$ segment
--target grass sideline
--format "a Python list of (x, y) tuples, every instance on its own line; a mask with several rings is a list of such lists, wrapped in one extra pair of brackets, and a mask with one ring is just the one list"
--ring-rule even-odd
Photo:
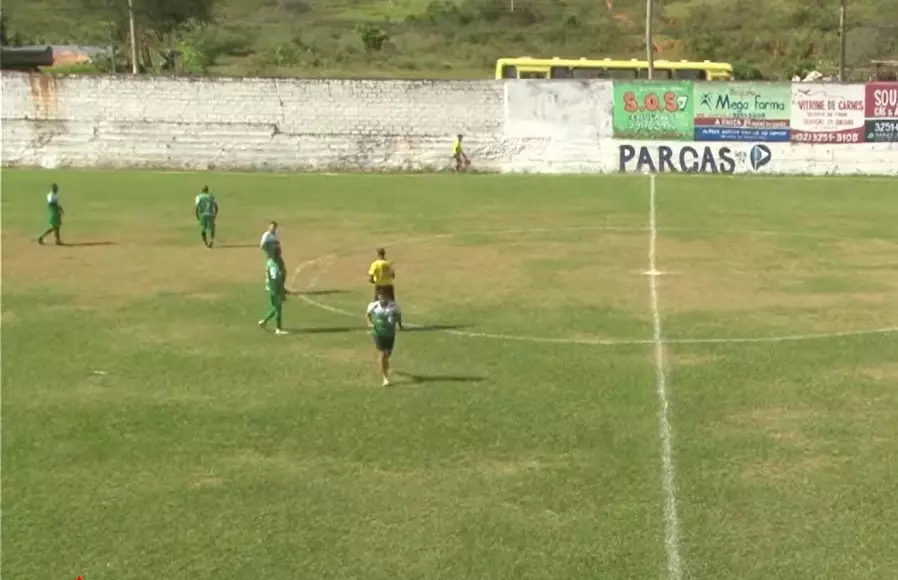
[[(503, 341), (448, 334), (440, 329), (566, 339), (652, 339), (648, 279), (648, 179), (641, 177), (262, 175), (3, 170), (2, 197), (2, 453), (4, 577), (100, 580), (218, 578), (451, 578), (566, 579), (666, 577), (655, 366), (652, 345), (597, 346)], [(678, 547), (688, 579), (892, 579), (898, 535), (889, 508), (898, 502), (893, 474), (898, 470), (898, 335), (891, 333), (780, 343), (667, 345), (668, 378), (681, 538)], [(664, 175), (657, 179), (659, 297), (665, 339), (832, 333), (897, 326), (898, 243), (893, 232), (897, 186), (890, 181), (857, 179), (812, 180)], [(397, 294), (411, 320), (426, 328), (400, 335), (395, 360), (400, 382), (391, 389), (380, 388), (362, 315), (370, 293), (364, 274), (374, 248), (382, 243), (398, 264)], [(265, 307), (259, 236), (270, 218), (280, 221), (287, 265), (335, 254), (300, 271), (295, 283), (309, 298), (358, 317), (313, 308), (298, 295), (286, 305), (286, 338), (264, 333), (254, 324)], [(206, 183), (220, 200), (219, 249), (205, 251), (191, 216), (194, 194)], [(37, 246), (32, 240), (43, 228), (43, 191), (52, 180), (61, 186), (67, 247)]]

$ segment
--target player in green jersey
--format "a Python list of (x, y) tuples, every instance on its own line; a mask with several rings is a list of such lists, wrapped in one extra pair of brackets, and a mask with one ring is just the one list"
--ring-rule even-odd
[(282, 327), (282, 311), (283, 303), (288, 292), (285, 287), (285, 273), (283, 268), (279, 264), (279, 258), (280, 252), (279, 249), (274, 257), (269, 257), (266, 264), (266, 289), (268, 292), (269, 304), (269, 308), (264, 317), (258, 324), (264, 328), (273, 317), (276, 323), (276, 327), (275, 334), (282, 335), (287, 333)]
[(54, 182), (46, 196), (48, 225), (51, 226), (42, 234), (38, 237), (37, 241), (40, 245), (44, 243), (44, 238), (52, 232), (54, 235), (56, 245), (63, 245), (60, 235), (61, 226), (62, 224), (63, 208), (59, 200), (58, 185)]
[(389, 386), (390, 360), (394, 348), (397, 325), (402, 327), (402, 314), (396, 302), (390, 299), (386, 291), (381, 288), (378, 292), (378, 299), (368, 305), (366, 312), (366, 321), (371, 330), (377, 352), (379, 365), (381, 372), (384, 386)]
[(212, 248), (215, 240), (215, 223), (218, 213), (218, 203), (214, 196), (210, 194), (208, 186), (204, 186), (200, 194), (195, 197), (195, 214), (200, 226), (201, 234), (203, 241), (207, 248)]

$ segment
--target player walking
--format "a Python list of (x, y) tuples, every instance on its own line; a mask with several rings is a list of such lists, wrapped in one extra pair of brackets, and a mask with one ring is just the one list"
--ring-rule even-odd
[(46, 196), (48, 223), (50, 227), (36, 239), (39, 244), (44, 244), (44, 238), (52, 232), (54, 235), (56, 245), (63, 245), (61, 240), (60, 233), (64, 211), (59, 199), (58, 184), (52, 183), (49, 191)]
[(402, 314), (396, 302), (389, 299), (385, 291), (380, 290), (377, 300), (368, 305), (366, 313), (366, 319), (368, 326), (372, 329), (372, 333), (384, 386), (389, 386), (390, 361), (394, 348), (397, 324), (401, 329), (402, 319)]
[(195, 197), (195, 214), (200, 226), (201, 234), (204, 244), (208, 248), (213, 248), (215, 237), (215, 223), (218, 213), (218, 203), (214, 196), (210, 194), (208, 186), (204, 186), (200, 194)]
[(396, 301), (394, 285), (396, 275), (394, 266), (392, 261), (386, 258), (386, 253), (384, 248), (377, 248), (376, 253), (376, 259), (370, 264), (368, 272), (369, 282), (374, 285), (374, 301), (378, 296), (382, 291), (390, 301)]
[(458, 134), (453, 144), (453, 158), (455, 161), (455, 168), (457, 172), (465, 171), (470, 165), (470, 161), (469, 159), (463, 150), (463, 134)]
[(287, 291), (285, 287), (285, 276), (284, 271), (279, 264), (279, 258), (280, 252), (278, 249), (275, 256), (267, 258), (266, 267), (266, 289), (268, 292), (269, 308), (266, 312), (264, 318), (259, 321), (259, 326), (265, 328), (268, 322), (274, 317), (276, 326), (275, 334), (280, 335), (288, 334), (282, 327), (282, 311), (283, 303), (286, 297)]
[(263, 233), (260, 243), (260, 247), (263, 251), (268, 259), (275, 259), (279, 267), (282, 271), (286, 272), (286, 268), (282, 257), (281, 246), (278, 236), (278, 222), (272, 221), (269, 225), (268, 229)]

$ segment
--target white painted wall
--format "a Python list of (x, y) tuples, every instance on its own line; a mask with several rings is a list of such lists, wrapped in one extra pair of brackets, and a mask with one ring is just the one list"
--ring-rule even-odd
[[(451, 166), (451, 144), (455, 134), (463, 132), (475, 169), (489, 171), (555, 173), (595, 173), (658, 170), (689, 170), (804, 174), (871, 174), (898, 175), (898, 144), (708, 143), (614, 140), (612, 127), (613, 87), (609, 81), (389, 81), (169, 78), (121, 76), (50, 76), (3, 72), (2, 77), (2, 161), (4, 166), (61, 167), (145, 167), (179, 169), (228, 169), (348, 171), (445, 170)], [(662, 164), (662, 154), (674, 161)]]
[(3, 72), (2, 79), (3, 165), (105, 167), (153, 167), (206, 169), (385, 170), (442, 169), (450, 165), (451, 144), (456, 133), (464, 133), (471, 153), (485, 169), (494, 169), (502, 157), (503, 91), (500, 83), (489, 81), (469, 82), (166, 78), (119, 76), (47, 76)]

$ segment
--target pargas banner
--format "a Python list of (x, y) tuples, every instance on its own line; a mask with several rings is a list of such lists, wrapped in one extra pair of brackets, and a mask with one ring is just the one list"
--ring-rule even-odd
[(694, 122), (694, 141), (723, 141), (786, 142), (790, 140), (790, 109), (791, 93), (790, 86), (758, 83), (695, 83), (694, 88), (695, 117)]
[(618, 142), (618, 171), (622, 173), (720, 173), (727, 174), (753, 172), (771, 172), (774, 157), (771, 148), (764, 144), (720, 143), (713, 145), (670, 143), (634, 143)]

